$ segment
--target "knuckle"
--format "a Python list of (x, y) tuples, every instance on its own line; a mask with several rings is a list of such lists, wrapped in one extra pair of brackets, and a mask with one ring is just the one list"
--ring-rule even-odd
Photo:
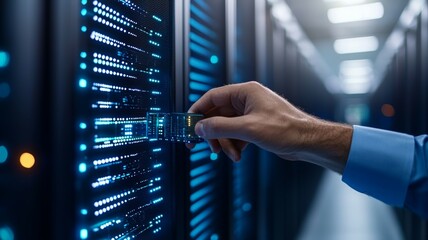
[(261, 84), (259, 82), (255, 81), (250, 81), (249, 83), (248, 81), (248, 86), (250, 86), (252, 88), (257, 88), (261, 86)]

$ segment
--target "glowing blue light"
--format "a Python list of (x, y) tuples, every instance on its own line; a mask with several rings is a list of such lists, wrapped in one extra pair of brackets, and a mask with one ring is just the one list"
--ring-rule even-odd
[(216, 234), (212, 234), (210, 240), (218, 240), (219, 238), (220, 237)]
[(86, 9), (82, 9), (81, 11), (81, 15), (84, 16), (87, 14), (87, 10)]
[(86, 70), (87, 66), (85, 63), (81, 63), (80, 66), (80, 68), (84, 70), (85, 68)]
[(242, 205), (242, 210), (246, 212), (249, 212), (252, 208), (252, 204), (250, 203), (246, 203)]
[(210, 23), (214, 20), (211, 17), (199, 9), (199, 8), (192, 4), (191, 7), (191, 12), (197, 16), (201, 19), (208, 23)]
[(210, 62), (213, 64), (217, 64), (219, 62), (219, 58), (215, 55), (212, 55), (210, 59)]
[(188, 96), (189, 101), (194, 102), (196, 102), (201, 96), (202, 95), (194, 94), (189, 94), (189, 98)]
[(10, 94), (11, 91), (10, 86), (8, 83), (4, 82), (5, 83), (0, 83), (0, 98), (7, 98)]
[(79, 127), (82, 129), (86, 129), (87, 128), (87, 124), (82, 122), (82, 123), (79, 124)]
[(208, 186), (201, 189), (191, 194), (190, 199), (193, 203), (194, 202), (199, 199), (205, 196), (211, 192), (212, 192), (213, 188), (213, 185), (208, 185)]
[(189, 85), (190, 89), (197, 91), (207, 91), (211, 89), (212, 87), (212, 86), (205, 84), (203, 84), (196, 82), (191, 81)]
[(85, 52), (81, 52), (80, 54), (81, 58), (86, 58), (87, 57), (87, 53)]
[(190, 26), (196, 29), (204, 34), (209, 37), (215, 39), (217, 36), (217, 34), (212, 30), (204, 24), (203, 24), (192, 18), (191, 20), (190, 18)]
[(193, 163), (194, 162), (208, 158), (210, 156), (211, 152), (210, 150), (207, 150), (203, 151), (191, 154), (190, 159)]
[(210, 155), (210, 159), (213, 161), (217, 160), (218, 158), (218, 154), (216, 153), (211, 153)]
[(88, 214), (88, 210), (86, 209), (81, 209), (80, 213), (83, 215), (87, 215)]
[(208, 182), (209, 181), (213, 178), (215, 177), (215, 172), (210, 172), (206, 174), (205, 174), (191, 180), (190, 183), (191, 187), (194, 188), (198, 186)]
[(81, 1), (82, 5), (86, 5), (87, 4), (87, 0), (83, 0)]
[(6, 147), (4, 146), (0, 146), (0, 164), (4, 163), (7, 160), (8, 156), (8, 152)]
[(8, 53), (3, 51), (0, 51), (0, 68), (6, 67), (9, 63), (10, 58)]
[(87, 86), (87, 81), (84, 79), (80, 79), (79, 82), (79, 86), (82, 88), (86, 88)]
[(88, 230), (86, 229), (81, 229), (80, 232), (80, 239), (87, 239), (88, 237)]
[(80, 163), (79, 166), (79, 172), (82, 173), (86, 172), (87, 168), (87, 165), (84, 163)]
[(161, 22), (162, 20), (162, 19), (154, 15), (153, 14), (153, 19), (155, 19), (157, 21)]
[(7, 226), (2, 226), (4, 227), (0, 227), (0, 239), (5, 240), (14, 240), (14, 235), (12, 229)]
[(197, 226), (200, 222), (210, 217), (208, 216), (215, 210), (212, 208), (207, 208), (202, 212), (197, 215), (190, 221), (190, 225), (193, 227)]
[(210, 164), (206, 164), (195, 168), (190, 171), (190, 176), (193, 178), (197, 176), (212, 170), (213, 164), (209, 163)]
[(211, 224), (211, 219), (205, 219), (204, 221), (199, 224), (196, 228), (191, 231), (190, 236), (193, 238), (191, 239), (196, 239), (197, 234), (198, 235)]
[(82, 32), (86, 32), (87, 31), (87, 27), (86, 26), (82, 26), (81, 29)]
[(85, 144), (81, 144), (79, 148), (81, 152), (82, 151), (84, 151), (88, 148), (87, 147)]

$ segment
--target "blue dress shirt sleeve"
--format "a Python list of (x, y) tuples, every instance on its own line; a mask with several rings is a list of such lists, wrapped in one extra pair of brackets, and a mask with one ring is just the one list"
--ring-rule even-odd
[(389, 131), (359, 126), (354, 126), (352, 141), (347, 163), (344, 170), (342, 180), (356, 190), (371, 196), (393, 206), (406, 207), (424, 217), (428, 218), (428, 181), (427, 156), (428, 152), (427, 139), (426, 135), (415, 137), (405, 134)]

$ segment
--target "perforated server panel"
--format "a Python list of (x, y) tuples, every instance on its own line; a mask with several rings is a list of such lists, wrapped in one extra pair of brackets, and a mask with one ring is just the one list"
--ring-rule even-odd
[[(188, 86), (188, 101), (191, 104), (198, 100), (205, 92), (214, 87), (220, 86), (225, 83), (226, 75), (225, 40), (225, 2), (216, 0), (190, 0), (189, 5), (190, 15), (188, 19), (189, 28), (188, 31), (188, 44), (189, 50), (188, 62), (189, 66), (188, 77), (189, 81)], [(227, 174), (225, 167), (225, 161), (219, 161), (217, 154), (211, 152), (207, 142), (198, 144), (191, 152), (190, 159), (190, 212), (189, 233), (190, 239), (223, 239), (227, 238), (225, 234), (228, 224), (227, 220), (229, 215), (222, 215), (223, 211), (227, 211), (226, 203), (229, 189), (225, 183)]]
[(79, 73), (77, 80), (77, 109), (76, 130), (78, 134), (76, 145), (77, 157), (76, 161), (77, 177), (77, 210), (78, 217), (77, 236), (81, 239), (172, 239), (172, 214), (173, 206), (171, 178), (171, 148), (169, 143), (147, 138), (146, 129), (146, 112), (170, 112), (172, 104), (171, 90), (172, 86), (172, 11), (173, 7), (171, 1), (81, 0), (80, 50)]

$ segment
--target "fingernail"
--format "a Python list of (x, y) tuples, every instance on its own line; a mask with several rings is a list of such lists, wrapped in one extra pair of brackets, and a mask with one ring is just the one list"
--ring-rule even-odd
[(199, 137), (203, 137), (205, 136), (204, 127), (202, 122), (198, 122), (195, 127), (195, 132)]

